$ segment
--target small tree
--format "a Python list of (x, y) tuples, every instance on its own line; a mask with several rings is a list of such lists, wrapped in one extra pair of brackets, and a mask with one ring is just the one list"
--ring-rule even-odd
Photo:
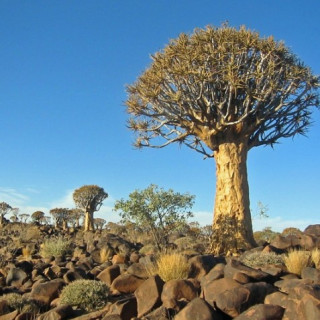
[(12, 211), (13, 208), (8, 204), (5, 202), (1, 202), (0, 205), (0, 226), (2, 226), (3, 225), (5, 220), (4, 216)]
[(108, 196), (104, 189), (96, 185), (84, 185), (74, 191), (73, 195), (73, 199), (77, 207), (83, 210), (85, 212), (84, 231), (94, 230), (93, 214), (100, 209), (103, 202)]
[(84, 217), (84, 212), (83, 210), (78, 208), (74, 208), (69, 210), (69, 220), (70, 224), (74, 227), (79, 227), (80, 225), (80, 219)]
[(42, 220), (43, 222), (43, 217), (45, 216), (44, 212), (40, 211), (36, 211), (32, 213), (31, 218), (34, 223), (41, 224)]
[(13, 222), (18, 222), (19, 220), (19, 208), (12, 208), (11, 213), (10, 221), (11, 220)]
[(66, 208), (55, 208), (50, 210), (50, 214), (51, 214), (55, 222), (55, 226), (56, 228), (62, 226), (63, 230), (66, 230), (67, 228), (67, 223), (69, 218), (70, 210)]
[[(130, 112), (129, 126), (137, 135), (135, 146), (139, 148), (146, 147), (162, 148), (172, 143), (183, 144), (207, 157), (214, 157), (216, 162), (216, 189), (213, 226), (212, 252), (217, 253), (253, 248), (256, 244), (253, 236), (249, 197), (249, 186), (247, 176), (247, 156), (250, 149), (264, 145), (274, 146), (281, 138), (293, 137), (299, 134), (305, 134), (310, 124), (312, 107), (319, 106), (318, 94), (319, 80), (282, 42), (275, 41), (272, 37), (260, 38), (259, 34), (242, 27), (238, 30), (227, 26), (219, 28), (209, 27), (205, 29), (198, 29), (191, 35), (183, 34), (173, 40), (161, 51), (152, 56), (153, 62), (128, 89), (129, 96), (126, 102), (128, 114)], [(226, 237), (232, 238), (232, 241), (226, 241)]]
[(22, 222), (25, 223), (26, 223), (27, 219), (31, 216), (29, 214), (23, 213), (19, 215)]
[(106, 222), (106, 220), (101, 218), (95, 218), (94, 220), (94, 224), (96, 228), (97, 229), (102, 230), (102, 229)]
[(160, 251), (168, 245), (168, 235), (182, 224), (186, 222), (186, 219), (193, 216), (191, 212), (187, 209), (191, 209), (193, 205), (195, 196), (188, 194), (182, 194), (175, 192), (171, 189), (167, 191), (153, 184), (143, 190), (136, 190), (129, 195), (129, 200), (125, 200), (123, 199), (116, 201), (114, 209), (115, 211), (119, 211), (123, 223), (132, 221), (138, 225), (145, 232), (151, 232), (155, 244)]

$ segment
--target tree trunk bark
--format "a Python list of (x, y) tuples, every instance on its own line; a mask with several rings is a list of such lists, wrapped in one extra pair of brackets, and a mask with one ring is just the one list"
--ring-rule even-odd
[(85, 213), (84, 230), (85, 231), (90, 231), (94, 230), (93, 215), (94, 214), (88, 211), (86, 212)]
[(216, 161), (216, 190), (213, 227), (213, 233), (211, 249), (214, 254), (226, 254), (236, 252), (240, 249), (249, 249), (256, 246), (253, 236), (249, 197), (249, 188), (247, 176), (247, 158), (248, 148), (246, 143), (242, 142), (229, 142), (220, 144), (218, 150), (213, 153)]

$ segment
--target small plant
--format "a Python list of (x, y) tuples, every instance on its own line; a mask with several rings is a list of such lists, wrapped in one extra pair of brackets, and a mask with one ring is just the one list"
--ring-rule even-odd
[(287, 269), (290, 273), (292, 273), (296, 274), (300, 276), (303, 268), (311, 265), (311, 256), (310, 252), (301, 250), (293, 250), (288, 252), (288, 253), (284, 258), (284, 262)]
[(100, 263), (104, 263), (104, 262), (108, 261), (112, 254), (112, 250), (109, 248), (103, 247), (102, 249), (101, 247), (100, 254)]
[(70, 252), (71, 250), (70, 246), (70, 242), (65, 240), (61, 238), (56, 239), (58, 240), (51, 239), (44, 242), (41, 249), (40, 254), (42, 256), (45, 258), (51, 257), (51, 256), (55, 257), (59, 256), (63, 256)]
[(317, 269), (320, 269), (320, 251), (317, 247), (316, 249), (312, 250), (311, 255), (311, 259)]
[(272, 252), (254, 252), (244, 256), (241, 260), (244, 264), (250, 267), (254, 268), (261, 267), (267, 265), (277, 265), (282, 264), (284, 263), (283, 258), (281, 255), (277, 255), (276, 253)]
[(0, 297), (0, 301), (4, 301), (5, 300), (8, 304), (9, 308), (12, 310), (17, 310), (20, 312), (18, 313), (26, 312), (35, 314), (39, 312), (39, 308), (34, 301), (28, 299), (17, 293), (9, 293)]
[(184, 255), (177, 253), (170, 253), (166, 254), (162, 252), (158, 257), (155, 263), (151, 264), (152, 265), (147, 265), (147, 269), (150, 275), (158, 274), (163, 280), (163, 281), (167, 281), (175, 279), (184, 279), (188, 277), (189, 269), (189, 265), (187, 259)]
[(61, 293), (60, 298), (60, 304), (68, 304), (72, 306), (78, 307), (86, 311), (94, 311), (100, 309), (104, 307), (106, 303), (108, 298), (109, 288), (106, 284), (100, 281), (92, 280), (76, 280), (65, 287), (64, 287)]

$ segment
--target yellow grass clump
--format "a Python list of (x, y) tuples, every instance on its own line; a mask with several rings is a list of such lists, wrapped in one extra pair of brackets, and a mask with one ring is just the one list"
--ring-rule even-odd
[(288, 253), (284, 258), (284, 262), (286, 267), (289, 272), (301, 276), (302, 269), (306, 267), (311, 265), (311, 256), (310, 252), (301, 250), (293, 250), (288, 252)]
[(188, 277), (189, 269), (189, 265), (186, 256), (182, 254), (178, 253), (160, 253), (155, 263), (152, 264), (146, 267), (150, 275), (158, 274), (162, 279), (163, 281), (167, 281), (175, 279), (185, 279)]
[(317, 247), (316, 249), (312, 250), (311, 255), (311, 259), (317, 269), (320, 269), (320, 251)]

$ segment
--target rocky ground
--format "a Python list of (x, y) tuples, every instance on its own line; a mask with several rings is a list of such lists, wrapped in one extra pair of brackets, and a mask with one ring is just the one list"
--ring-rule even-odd
[[(270, 244), (266, 244), (237, 257), (218, 257), (194, 251), (194, 245), (188, 256), (189, 270), (188, 279), (164, 281), (157, 275), (150, 276), (146, 269), (153, 257), (152, 253), (142, 254), (142, 244), (130, 242), (115, 234), (104, 231), (98, 231), (94, 233), (84, 233), (80, 231), (60, 232), (46, 226), (31, 226), (18, 224), (4, 227), (1, 231), (0, 242), (1, 246), (0, 253), (1, 260), (0, 277), (0, 320), (48, 319), (79, 319), (128, 320), (132, 319), (157, 320), (173, 319), (178, 320), (223, 320), (231, 319), (242, 320), (246, 319), (261, 320), (266, 319), (307, 320), (320, 319), (320, 270), (314, 267), (307, 267), (302, 270), (301, 276), (289, 273), (283, 265), (264, 265), (257, 268), (248, 267), (242, 262), (244, 257), (253, 252), (269, 252), (284, 253), (292, 248), (301, 248), (309, 250), (320, 246), (320, 225), (309, 226), (303, 233), (297, 235), (277, 236)], [(107, 303), (101, 310), (89, 312), (60, 303), (60, 295), (63, 288), (77, 279), (85, 279), (101, 281), (111, 287)], [(45, 258), (39, 254), (44, 237), (54, 242), (59, 235), (71, 240), (73, 247), (72, 254)], [(5, 299), (9, 293), (15, 293), (29, 303), (29, 308), (25, 308)]]

